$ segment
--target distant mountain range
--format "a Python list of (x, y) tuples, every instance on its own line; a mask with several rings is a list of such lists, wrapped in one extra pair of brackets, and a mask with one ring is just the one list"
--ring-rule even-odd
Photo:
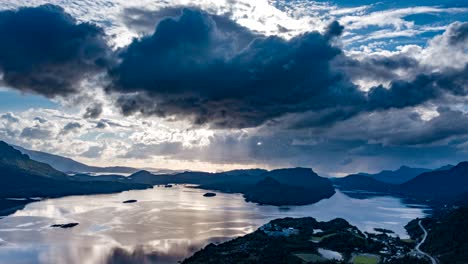
[(468, 162), (462, 162), (448, 170), (437, 170), (429, 172), (426, 172), (405, 183), (401, 184), (397, 190), (405, 194), (410, 194), (416, 197), (433, 200), (450, 201), (458, 198), (468, 193)]
[[(141, 169), (131, 167), (117, 166), (106, 167), (90, 166), (74, 160), (70, 158), (52, 154), (44, 152), (26, 149), (22, 147), (11, 145), (16, 149), (27, 155), (32, 159), (41, 162), (46, 163), (50, 165), (57, 170), (67, 173), (90, 173), (131, 174), (140, 171)], [(177, 171), (165, 169), (161, 169), (145, 168), (155, 174), (171, 174), (181, 172)]]
[[(217, 173), (197, 172), (186, 172), (169, 175), (155, 175), (147, 171), (140, 171), (127, 177), (124, 181), (127, 182), (142, 183), (155, 185), (178, 184), (194, 184), (199, 185), (198, 188), (231, 193), (242, 193), (248, 201), (264, 204), (275, 205), (301, 205), (314, 203), (322, 199), (331, 197), (335, 193), (333, 185), (329, 179), (318, 176), (312, 169), (304, 168), (291, 168), (268, 171), (260, 169), (242, 170), (237, 170)], [(122, 179), (114, 179), (122, 182)]]
[(45, 198), (52, 197), (59, 197), (69, 195), (92, 194), (107, 193), (118, 192), (131, 189), (142, 189), (151, 187), (150, 185), (135, 183), (125, 183), (110, 181), (105, 182), (89, 181), (78, 181), (64, 173), (57, 170), (47, 164), (33, 160), (27, 155), (22, 153), (16, 149), (0, 140), (0, 215), (14, 211), (12, 207), (21, 206), (32, 201), (34, 197), (41, 197)]
[(72, 172), (81, 172), (104, 173), (126, 173), (124, 174), (133, 173), (139, 171), (139, 169), (128, 167), (122, 167), (118, 166), (114, 167), (101, 167), (91, 166), (81, 163), (69, 158), (44, 152), (31, 150), (18, 146), (12, 146), (16, 149), (20, 151), (24, 154), (27, 154), (31, 159), (48, 164), (57, 170), (67, 173)]
[[(243, 193), (246, 200), (262, 204), (279, 205), (297, 205), (310, 204), (332, 196), (335, 192), (333, 184), (343, 191), (354, 191), (358, 190), (403, 196), (423, 200), (464, 203), (468, 200), (468, 162), (463, 162), (454, 167), (450, 165), (434, 170), (402, 166), (396, 171), (385, 171), (375, 174), (360, 173), (341, 178), (328, 179), (317, 175), (312, 169), (304, 168), (279, 169), (270, 171), (259, 169), (236, 170), (216, 173), (189, 171), (179, 173), (168, 170), (166, 175), (128, 167), (96, 167), (77, 162), (71, 159), (43, 152), (29, 150), (19, 147), (13, 147), (0, 140), (0, 163), (1, 175), (0, 197), (6, 205), (5, 198), (56, 197), (73, 194), (86, 194), (116, 192), (124, 190), (145, 188), (155, 185), (180, 184), (193, 184), (203, 189), (232, 193)], [(63, 172), (81, 172), (69, 176)], [(110, 174), (97, 176), (92, 174), (97, 172)], [(127, 177), (117, 174), (134, 172)], [(0, 211), (2, 206), (0, 201)]]
[(435, 202), (447, 203), (445, 202), (464, 201), (468, 196), (468, 162), (462, 162), (455, 166), (447, 166), (431, 171), (424, 172), (414, 177), (403, 183), (395, 184), (377, 180), (373, 175), (364, 175), (358, 174), (352, 175), (342, 178), (336, 178), (332, 180), (339, 189), (349, 191), (358, 190), (372, 192), (388, 193), (408, 197)]
[(376, 180), (370, 176), (363, 175), (359, 174), (354, 174), (341, 178), (336, 178), (332, 179), (333, 183), (338, 186), (339, 189), (347, 191), (352, 191), (356, 190), (363, 191), (375, 192), (384, 193), (391, 192), (394, 188), (395, 185)]
[(430, 169), (420, 168), (413, 168), (406, 166), (402, 166), (398, 169), (393, 171), (389, 170), (385, 170), (379, 173), (375, 174), (359, 173), (359, 175), (361, 175), (368, 176), (374, 179), (382, 182), (396, 184), (400, 184), (405, 182), (425, 172), (431, 171)]
[[(56, 169), (59, 168), (64, 171), (83, 171), (102, 172), (111, 171), (126, 172), (136, 170), (132, 168), (120, 167), (104, 168), (89, 166), (67, 158), (42, 152), (28, 150), (17, 146), (13, 147), (0, 140), (0, 182), (0, 212), (15, 205), (22, 205), (32, 201), (31, 197), (57, 197), (69, 195), (90, 194), (117, 192), (132, 189), (141, 189), (150, 187), (154, 185), (179, 184), (195, 184), (204, 189), (243, 193), (247, 200), (263, 204), (280, 205), (294, 205), (314, 203), (322, 199), (331, 197), (335, 192), (334, 188), (330, 180), (319, 176), (311, 169), (303, 168), (283, 169), (268, 171), (260, 169), (238, 170), (217, 173), (197, 172), (190, 171), (179, 173), (155, 174), (148, 171), (138, 171), (127, 177), (113, 174), (96, 176), (86, 173), (80, 173), (69, 175)], [(55, 168), (48, 164), (40, 161), (50, 162)]]
[[(395, 184), (401, 184), (408, 181), (425, 172), (434, 171), (433, 169), (421, 168), (414, 168), (406, 166), (402, 166), (398, 169), (393, 171), (391, 170), (384, 170), (376, 174), (360, 173), (356, 174), (370, 177), (381, 182)], [(446, 165), (434, 170), (446, 170), (451, 169), (454, 165)]]

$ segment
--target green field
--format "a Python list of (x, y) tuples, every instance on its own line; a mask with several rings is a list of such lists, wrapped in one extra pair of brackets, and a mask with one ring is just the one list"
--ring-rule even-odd
[(322, 262), (326, 260), (326, 259), (321, 256), (317, 255), (318, 254), (302, 253), (295, 253), (297, 254), (293, 254), (303, 260), (305, 262)]
[(332, 233), (332, 234), (325, 235), (320, 237), (318, 236), (312, 236), (310, 240), (310, 241), (314, 242), (318, 242), (317, 243), (322, 241), (323, 239), (336, 235), (336, 233)]
[(370, 255), (358, 255), (353, 258), (353, 264), (375, 264), (379, 263), (380, 259), (378, 256)]

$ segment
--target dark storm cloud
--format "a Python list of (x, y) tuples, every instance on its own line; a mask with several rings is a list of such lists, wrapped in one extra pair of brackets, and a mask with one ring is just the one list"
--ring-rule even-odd
[(6, 113), (0, 116), (0, 118), (1, 118), (10, 122), (15, 123), (19, 122), (19, 118), (17, 117), (12, 113)]
[(103, 111), (103, 107), (102, 103), (96, 103), (87, 107), (83, 116), (84, 118), (88, 118), (95, 119), (99, 117), (102, 113)]
[(410, 106), (415, 106), (423, 103), (429, 100), (437, 98), (448, 93), (459, 96), (464, 96), (468, 94), (468, 65), (460, 70), (449, 69), (444, 72), (438, 72), (430, 74), (424, 74), (418, 75), (413, 81), (393, 81), (390, 86), (390, 88), (385, 88), (381, 86), (375, 87), (370, 90), (368, 94), (368, 106), (370, 110), (376, 110), (394, 108), (402, 108)]
[(21, 132), (20, 137), (23, 138), (37, 139), (44, 140), (48, 139), (52, 136), (52, 132), (49, 130), (38, 127), (25, 127)]
[(468, 136), (468, 114), (444, 107), (441, 107), (437, 110), (440, 115), (426, 122), (419, 122), (419, 126), (410, 131), (397, 133), (393, 136), (388, 138), (388, 141), (393, 144), (402, 145), (422, 145), (431, 144), (446, 140), (455, 138), (459, 136)]
[[(329, 39), (342, 31), (338, 25), (333, 23), (325, 37), (315, 32), (303, 34), (288, 41), (277, 37), (261, 37), (252, 35), (252, 41), (247, 44), (239, 39), (238, 35), (225, 30), (228, 19), (224, 24), (217, 22), (209, 15), (203, 12), (185, 9), (179, 19), (166, 19), (161, 21), (153, 35), (134, 41), (121, 55), (122, 63), (109, 72), (114, 82), (108, 89), (129, 94), (121, 96), (118, 102), (125, 114), (139, 113), (165, 117), (174, 115), (192, 118), (194, 124), (210, 124), (216, 127), (253, 127), (284, 114), (316, 109), (322, 109), (337, 105), (355, 104), (364, 100), (364, 96), (350, 83), (330, 70), (329, 62), (342, 52), (329, 44)], [(248, 30), (230, 22), (229, 27), (247, 35)]]
[(332, 23), (328, 25), (325, 32), (325, 36), (330, 38), (334, 37), (339, 36), (343, 33), (344, 27), (337, 22), (338, 21), (333, 21)]
[(451, 142), (452, 139), (462, 138), (468, 136), (468, 114), (460, 111), (451, 109), (447, 107), (439, 107), (435, 112), (431, 112), (433, 116), (428, 120), (422, 119), (421, 114), (409, 109), (398, 109), (369, 113), (362, 113), (350, 119), (336, 124), (324, 130), (318, 129), (314, 129), (310, 136), (317, 138), (326, 138), (330, 140), (361, 141), (370, 144), (380, 144), (386, 146), (424, 146), (441, 144), (445, 145)]
[(395, 108), (401, 108), (417, 106), (434, 99), (443, 99), (444, 96), (449, 95), (463, 97), (468, 95), (468, 65), (461, 69), (455, 69), (451, 68), (431, 73), (418, 74), (413, 80), (409, 81), (396, 80), (391, 83), (389, 88), (385, 88), (381, 86), (373, 87), (368, 93), (368, 111), (377, 110), (383, 110)]
[[(130, 28), (138, 32), (146, 35), (150, 35), (154, 33), (155, 29), (160, 22), (169, 18), (176, 19), (183, 15), (184, 10), (188, 9), (197, 12), (203, 12), (195, 7), (181, 6), (174, 6), (158, 9), (160, 10), (151, 10), (136, 8), (127, 8), (123, 10), (122, 14), (125, 24)], [(239, 46), (243, 47), (247, 45), (252, 41), (256, 34), (247, 29), (240, 26), (227, 17), (229, 14), (219, 15), (210, 14), (209, 16), (216, 24), (217, 29), (224, 34), (231, 35), (239, 42)]]
[(34, 120), (42, 124), (46, 123), (47, 121), (48, 123), (48, 120), (40, 117), (35, 117)]
[(100, 121), (96, 123), (96, 128), (100, 129), (104, 129), (108, 127), (108, 125), (104, 122)]
[(368, 80), (383, 81), (390, 81), (400, 78), (395, 72), (397, 70), (403, 70), (407, 72), (413, 72), (420, 73), (421, 71), (419, 63), (416, 59), (403, 54), (398, 54), (390, 56), (376, 55), (370, 55), (358, 60), (348, 57), (341, 57), (333, 62), (333, 66), (338, 70), (342, 71), (348, 76), (353, 79), (359, 79), (363, 78)]
[(123, 20), (126, 25), (130, 28), (140, 33), (151, 33), (159, 22), (168, 17), (176, 17), (181, 16), (182, 12), (181, 8), (177, 7), (170, 7), (166, 8), (163, 8), (157, 11), (153, 11), (145, 9), (137, 8), (126, 8), (122, 13)]
[[(211, 15), (196, 9), (166, 8), (155, 12), (136, 9), (127, 9), (122, 13), (128, 26), (147, 33), (151, 27), (156, 29), (149, 35), (132, 41), (130, 45), (112, 54), (105, 41), (102, 29), (87, 23), (79, 23), (59, 7), (50, 4), (39, 7), (0, 12), (0, 35), (4, 36), (0, 44), (0, 69), (7, 84), (21, 90), (39, 93), (50, 97), (77, 93), (80, 81), (103, 70), (107, 71), (109, 79), (107, 91), (118, 95), (117, 104), (126, 116), (138, 113), (175, 119), (180, 118), (190, 119), (195, 125), (208, 125), (219, 128), (237, 128), (254, 127), (268, 122), (273, 123), (287, 115), (307, 113), (293, 120), (289, 127), (296, 129), (325, 126), (349, 119), (361, 113), (416, 106), (449, 94), (465, 97), (467, 90), (468, 66), (461, 70), (450, 69), (439, 72), (425, 72), (415, 59), (402, 55), (384, 56), (371, 56), (358, 61), (344, 55), (340, 48), (333, 46), (334, 41), (343, 31), (343, 27), (336, 22), (331, 23), (322, 35), (317, 32), (305, 33), (288, 40), (273, 36), (269, 37), (258, 34), (231, 21), (227, 16)], [(362, 91), (350, 81), (361, 77), (390, 82), (389, 88), (379, 86), (371, 88), (367, 93)], [(466, 38), (467, 23), (458, 23), (448, 29), (452, 44), (462, 43)], [(86, 109), (84, 118), (98, 118), (102, 111), (102, 104), (93, 104)], [(395, 72), (404, 69), (413, 77), (401, 81)], [(109, 63), (113, 58), (118, 56), (119, 64)]]
[(344, 105), (339, 105), (332, 107), (310, 111), (306, 111), (294, 117), (285, 119), (291, 129), (301, 129), (309, 127), (321, 127), (326, 128), (334, 124), (338, 121), (343, 121), (353, 117), (359, 114), (378, 111), (384, 111), (392, 109), (400, 109), (408, 107), (414, 107), (425, 103), (431, 100), (441, 99), (446, 95), (464, 96), (468, 95), (468, 67), (461, 69), (448, 69), (444, 72), (439, 72), (428, 74), (421, 74), (416, 76), (413, 80), (409, 81), (396, 80), (391, 82), (388, 88), (381, 86), (372, 87), (368, 92), (362, 92), (366, 99), (353, 104)]
[(96, 146), (90, 146), (86, 151), (80, 154), (80, 156), (88, 158), (100, 158), (102, 155), (105, 148), (106, 147)]
[(79, 82), (88, 74), (92, 75), (103, 69), (107, 62), (109, 49), (105, 40), (103, 30), (94, 25), (87, 23), (79, 23), (60, 7), (53, 5), (44, 5), (36, 7), (26, 7), (15, 10), (0, 11), (0, 71), (3, 75), (3, 80), (7, 85), (20, 90), (34, 92), (49, 97), (72, 94), (77, 92)]
[(83, 126), (80, 123), (76, 122), (70, 122), (65, 125), (61, 131), (60, 134), (65, 135), (69, 133), (77, 130), (81, 128)]
[(449, 44), (454, 45), (466, 43), (467, 40), (468, 42), (468, 22), (463, 22), (465, 23), (454, 23), (449, 29)]
[[(209, 124), (213, 127), (228, 128), (254, 127), (288, 114), (308, 112), (310, 117), (290, 126), (296, 128), (327, 125), (350, 118), (362, 112), (415, 106), (440, 97), (447, 93), (464, 96), (467, 92), (466, 83), (467, 69), (433, 73), (424, 73), (415, 59), (400, 54), (389, 57), (375, 56), (359, 61), (346, 57), (339, 48), (334, 47), (329, 43), (343, 32), (343, 27), (336, 22), (330, 24), (323, 35), (315, 32), (306, 33), (289, 40), (272, 37), (259, 36), (223, 17), (210, 15), (198, 10), (184, 9), (177, 18), (160, 19), (153, 34), (133, 42), (120, 54), (121, 64), (109, 71), (113, 82), (107, 90), (122, 93), (117, 102), (125, 116), (138, 113), (163, 117), (174, 116), (191, 119), (195, 125)], [(391, 81), (389, 89), (379, 86), (371, 88), (369, 92), (360, 91), (350, 80), (362, 76), (375, 80)], [(394, 72), (401, 69), (413, 72), (414, 79), (401, 81)], [(451, 29), (454, 35), (463, 30), (462, 26)], [(176, 13), (175, 9), (165, 12), (169, 15)], [(161, 14), (153, 15), (152, 21)], [(140, 14), (143, 18), (149, 15)]]

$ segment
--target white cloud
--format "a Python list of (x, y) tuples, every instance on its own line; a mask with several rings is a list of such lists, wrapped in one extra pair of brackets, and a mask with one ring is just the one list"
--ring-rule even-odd
[[(0, 9), (9, 9), (24, 6), (36, 6), (42, 4), (54, 4), (62, 6), (68, 12), (81, 21), (93, 22), (104, 28), (108, 34), (112, 43), (118, 47), (126, 46), (134, 37), (138, 37), (138, 33), (127, 27), (123, 18), (123, 11), (127, 8), (140, 8), (146, 10), (159, 10), (164, 7), (179, 6), (190, 6), (197, 7), (212, 13), (229, 15), (233, 19), (242, 25), (266, 35), (277, 35), (289, 38), (304, 32), (316, 30), (323, 31), (329, 22), (338, 19), (345, 27), (345, 37), (349, 43), (355, 40), (368, 40), (404, 36), (410, 37), (428, 31), (435, 30), (435, 26), (416, 26), (413, 21), (404, 20), (406, 16), (416, 14), (440, 14), (444, 13), (455, 14), (468, 12), (468, 8), (446, 8), (434, 6), (422, 6), (406, 8), (399, 8), (377, 11), (372, 11), (379, 4), (350, 7), (342, 7), (331, 2), (301, 1), (277, 1), (259, 0), (255, 1), (243, 0), (179, 0), (165, 1), (143, 0), (136, 1), (116, 0), (112, 1), (106, 0), (84, 0), (80, 1), (62, 0), (0, 0)], [(372, 29), (365, 33), (360, 32), (359, 37), (353, 37), (353, 31), (371, 27), (376, 25), (377, 29)]]
[(458, 13), (467, 12), (468, 10), (467, 8), (443, 8), (435, 7), (421, 6), (419, 7), (403, 8), (399, 9), (395, 9), (380, 11), (373, 12), (365, 15), (345, 16), (339, 19), (339, 22), (345, 26), (346, 28), (350, 30), (366, 28), (370, 26), (378, 26), (380, 27), (391, 26), (396, 30), (409, 29), (416, 27), (413, 21), (409, 21), (404, 19), (405, 16), (417, 14), (428, 13)]
[[(9, 113), (0, 113), (6, 117), (0, 119), (0, 138), (25, 147), (68, 156), (94, 165), (125, 165), (141, 167), (158, 167), (200, 170), (212, 170), (266, 166), (273, 163), (277, 166), (285, 166), (289, 164), (327, 167), (331, 155), (346, 156), (345, 150), (340, 149), (326, 152), (327, 147), (333, 149), (332, 144), (323, 146), (329, 140), (368, 140), (374, 143), (390, 144), (394, 134), (424, 135), (424, 131), (416, 126), (424, 125), (440, 116), (437, 108), (431, 105), (387, 113), (377, 113), (372, 116), (361, 116), (325, 131), (301, 131), (296, 133), (265, 126), (257, 129), (237, 131), (216, 131), (201, 127), (195, 127), (184, 121), (166, 121), (159, 118), (135, 116), (123, 117), (114, 106), (114, 98), (97, 87), (100, 79), (84, 82), (82, 93), (71, 100), (57, 99), (63, 107), (59, 110), (39, 109)], [(194, 1), (182, 0), (163, 1), (145, 0), (136, 1), (120, 0), (83, 0), (79, 1), (63, 0), (0, 0), (0, 9), (9, 9), (21, 6), (34, 6), (47, 3), (59, 5), (79, 20), (96, 23), (105, 29), (112, 43), (119, 47), (127, 45), (138, 33), (127, 27), (122, 17), (123, 9), (133, 7), (154, 11), (164, 7), (185, 5), (196, 6), (215, 14), (227, 14), (242, 25), (266, 35), (278, 35), (288, 38), (307, 31), (316, 30), (322, 31), (330, 21), (337, 19), (346, 26), (343, 44), (371, 43), (346, 51), (347, 55), (360, 59), (372, 56), (389, 56), (404, 55), (418, 60), (427, 72), (436, 71), (444, 67), (462, 68), (468, 62), (467, 43), (448, 45), (450, 31), (436, 37), (425, 46), (413, 45), (398, 45), (398, 39), (391, 43), (398, 47), (390, 51), (384, 48), (391, 40), (386, 39), (404, 36), (411, 38), (423, 33), (441, 30), (448, 25), (430, 25), (420, 26), (404, 19), (407, 15), (429, 13), (435, 14), (468, 12), (467, 8), (417, 7), (386, 10), (374, 12), (375, 4), (346, 8), (326, 2), (302, 1), (198, 0)], [(131, 149), (142, 145), (160, 148), (156, 150), (150, 148), (147, 157), (136, 160), (122, 159)], [(103, 103), (103, 112), (100, 118), (88, 120), (82, 118), (85, 108), (93, 102)], [(369, 79), (359, 79), (354, 81), (365, 90), (380, 83), (387, 86), (388, 82)], [(62, 129), (71, 122), (78, 122), (83, 126), (72, 133), (61, 133)], [(414, 77), (409, 70), (394, 73), (402, 79)], [(298, 148), (321, 148), (315, 156)], [(417, 113), (421, 119), (413, 123), (410, 117), (411, 112)], [(356, 133), (349, 133), (352, 121), (356, 125)], [(19, 137), (26, 130), (33, 138)], [(404, 114), (403, 118), (398, 119), (396, 114)]]
[(429, 65), (435, 68), (451, 67), (454, 68), (463, 68), (468, 62), (468, 41), (463, 41), (456, 43), (451, 43), (451, 38), (453, 31), (462, 24), (458, 22), (454, 22), (456, 23), (451, 24), (443, 34), (435, 37), (428, 43), (428, 47), (423, 50), (417, 57), (421, 60), (422, 63)]

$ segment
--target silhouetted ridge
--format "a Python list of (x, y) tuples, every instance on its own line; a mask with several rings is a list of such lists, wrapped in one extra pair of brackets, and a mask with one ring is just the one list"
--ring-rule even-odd
[(43, 163), (35, 161), (30, 159), (28, 155), (22, 153), (16, 149), (4, 142), (0, 140), (0, 167), (4, 168), (9, 167), (14, 168), (20, 171), (24, 171), (26, 173), (32, 173), (44, 177), (60, 179), (66, 179), (67, 175), (54, 169), (48, 164)]
[(23, 148), (18, 146), (14, 146), (14, 148), (20, 151), (24, 154), (27, 154), (30, 158), (40, 162), (46, 163), (51, 165), (55, 169), (64, 172), (78, 172), (82, 173), (87, 172), (112, 173), (133, 173), (139, 170), (138, 169), (127, 167), (122, 167), (118, 166), (112, 167), (101, 167), (91, 166), (81, 163), (69, 158), (65, 157), (44, 152), (31, 150)]
[(337, 185), (340, 189), (345, 190), (356, 190), (376, 192), (385, 192), (392, 191), (392, 188), (394, 185), (382, 182), (375, 179), (370, 176), (368, 176), (357, 174), (353, 174), (355, 175), (350, 175), (343, 178), (337, 178), (333, 179), (333, 183)]
[(468, 162), (462, 162), (448, 170), (441, 170), (424, 173), (409, 181), (403, 184), (399, 187), (399, 191), (413, 195), (421, 198), (434, 200), (449, 201), (454, 199), (468, 192)]
[[(79, 177), (72, 177), (54, 169), (50, 165), (30, 159), (28, 155), (23, 154), (11, 146), (0, 140), (0, 215), (10, 213), (27, 203), (31, 202), (31, 197), (59, 197), (69, 195), (92, 194), (107, 193), (118, 192), (131, 189), (143, 189), (151, 186), (141, 184), (115, 182), (111, 181), (98, 181), (93, 178), (76, 180)], [(24, 198), (24, 200), (17, 202), (13, 202), (5, 198)]]

